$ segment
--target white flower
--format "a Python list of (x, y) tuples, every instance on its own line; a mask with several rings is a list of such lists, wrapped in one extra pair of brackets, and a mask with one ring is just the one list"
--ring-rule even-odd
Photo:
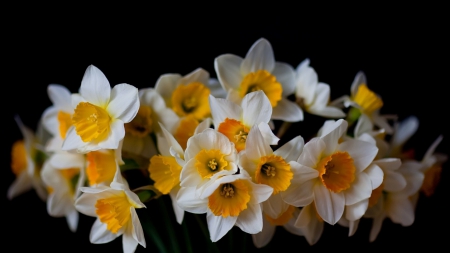
[(275, 136), (270, 128), (269, 123), (272, 112), (272, 108), (267, 97), (263, 91), (256, 91), (245, 95), (239, 105), (225, 99), (210, 97), (210, 103), (214, 126), (217, 131), (223, 134), (232, 142), (233, 142), (238, 152), (242, 151), (246, 146), (246, 141), (248, 133), (253, 126), (257, 126), (269, 144), (274, 145), (278, 144), (279, 138)]
[(224, 89), (228, 92), (227, 99), (239, 104), (245, 95), (253, 91), (262, 90), (268, 97), (273, 108), (272, 119), (276, 119), (291, 122), (295, 122), (303, 120), (303, 113), (299, 106), (286, 98), (295, 92), (295, 84), (294, 80), (295, 76), (293, 67), (288, 64), (279, 62), (275, 62), (274, 54), (270, 44), (266, 39), (261, 38), (252, 45), (244, 59), (238, 56), (231, 54), (226, 54), (218, 56), (214, 62), (215, 69), (219, 80)]
[(69, 151), (76, 150), (77, 152), (84, 153), (101, 149), (118, 149), (120, 141), (124, 138), (125, 133), (124, 124), (130, 122), (138, 112), (139, 106), (138, 89), (128, 84), (118, 84), (112, 89), (104, 74), (100, 70), (91, 64), (85, 72), (81, 85), (79, 94), (72, 94), (72, 104), (75, 109), (72, 118), (73, 126), (69, 128), (63, 144), (63, 150)]
[(368, 142), (357, 140), (338, 141), (346, 133), (347, 127), (347, 122), (341, 119), (330, 124), (324, 126), (320, 137), (315, 137), (305, 144), (303, 151), (298, 159), (300, 176), (294, 177), (289, 188), (285, 191), (281, 193), (284, 200), (288, 203), (295, 206), (305, 206), (314, 201), (318, 213), (325, 222), (333, 225), (342, 217), (345, 207), (354, 204), (370, 197), (372, 191), (376, 185), (374, 182), (382, 182), (382, 172), (380, 168), (376, 166), (370, 166), (378, 151), (378, 149), (375, 145)]
[(309, 59), (305, 59), (304, 61), (299, 64), (296, 70), (295, 82), (296, 86), (295, 94), (297, 101), (301, 108), (302, 108), (309, 113), (320, 116), (331, 118), (341, 118), (345, 117), (345, 114), (340, 108), (329, 105), (330, 103), (330, 85), (320, 82), (318, 82), (318, 78), (317, 74), (313, 68), (309, 66), (310, 62)]
[(207, 213), (207, 222), (211, 240), (215, 242), (220, 239), (235, 225), (245, 232), (251, 234), (262, 232), (263, 224), (262, 212), (260, 203), (266, 200), (272, 193), (273, 189), (266, 185), (252, 183), (250, 177), (245, 171), (241, 171), (241, 174), (227, 175), (216, 173), (204, 187), (200, 195), (197, 195), (195, 187), (182, 187), (179, 192), (177, 198), (178, 203), (181, 208), (189, 212), (198, 214)]
[(97, 218), (91, 229), (90, 236), (90, 242), (96, 244), (107, 243), (122, 235), (123, 252), (130, 253), (134, 252), (138, 244), (146, 248), (146, 243), (141, 224), (135, 209), (145, 207), (136, 194), (129, 189), (127, 184), (121, 176), (119, 167), (117, 167), (116, 173), (113, 181), (109, 187), (101, 185), (94, 188), (90, 187), (81, 187), (82, 194), (75, 202), (76, 209), (83, 214)]

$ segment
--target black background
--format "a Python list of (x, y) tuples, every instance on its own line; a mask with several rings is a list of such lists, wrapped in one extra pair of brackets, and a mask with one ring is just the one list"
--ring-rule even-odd
[[(2, 168), (3, 214), (3, 244), (18, 251), (31, 249), (58, 252), (68, 249), (86, 252), (121, 252), (121, 237), (105, 245), (94, 245), (89, 243), (89, 234), (94, 218), (81, 215), (77, 233), (70, 232), (64, 218), (54, 218), (47, 215), (45, 203), (39, 200), (33, 190), (10, 201), (6, 199), (6, 191), (15, 178), (10, 169), (10, 151), (13, 142), (22, 138), (13, 118), (17, 113), (26, 125), (34, 129), (42, 113), (51, 103), (46, 92), (47, 84), (54, 83), (64, 85), (72, 92), (77, 92), (85, 70), (91, 63), (103, 71), (111, 84), (128, 83), (139, 88), (152, 87), (161, 74), (170, 73), (187, 74), (200, 66), (216, 77), (213, 65), (214, 58), (227, 52), (244, 57), (251, 45), (262, 36), (272, 44), (276, 60), (289, 63), (295, 67), (305, 58), (309, 58), (321, 81), (331, 85), (331, 99), (350, 93), (350, 86), (356, 73), (361, 70), (367, 75), (369, 88), (380, 94), (384, 102), (382, 114), (397, 114), (400, 120), (413, 114), (419, 118), (420, 124), (418, 131), (406, 145), (415, 149), (418, 161), (439, 134), (444, 134), (444, 141), (437, 147), (437, 152), (449, 154), (448, 99), (448, 39), (444, 36), (448, 29), (440, 15), (425, 19), (415, 15), (390, 15), (391, 19), (354, 15), (350, 22), (342, 23), (332, 19), (319, 26), (320, 15), (313, 19), (283, 19), (282, 13), (263, 22), (256, 19), (249, 23), (240, 23), (231, 13), (226, 16), (170, 15), (163, 19), (146, 17), (136, 20), (117, 14), (103, 19), (92, 13), (63, 23), (64, 15), (27, 18), (25, 24), (7, 30), (5, 40), (9, 45), (3, 49), (8, 61), (2, 75), (4, 79), (2, 107), (6, 114), (2, 118), (4, 132)], [(450, 175), (448, 162), (444, 165), (441, 182), (434, 196), (420, 199), (416, 212), (416, 220), (411, 227), (403, 227), (386, 219), (376, 242), (368, 243), (370, 222), (364, 219), (354, 237), (348, 237), (346, 227), (327, 225), (317, 245), (309, 246), (304, 238), (291, 235), (280, 227), (266, 250), (273, 250), (286, 246), (302, 252), (330, 249), (377, 251), (393, 248), (408, 250), (421, 246), (436, 249), (447, 246), (449, 221), (446, 206)], [(311, 134), (321, 126), (323, 119), (306, 114), (304, 122), (294, 124), (293, 128), (297, 134)], [(245, 245), (236, 243), (235, 250), (257, 251), (251, 243), (249, 236), (234, 227), (233, 238), (244, 236), (247, 240)], [(225, 236), (218, 245), (225, 253), (228, 248)], [(157, 252), (147, 236), (147, 250)], [(201, 237), (197, 229), (192, 229), (194, 237)], [(233, 20), (222, 26), (215, 22)], [(171, 19), (177, 20), (173, 26), (168, 24)], [(145, 252), (144, 248), (138, 246), (137, 252)], [(196, 226), (192, 221), (188, 226)]]

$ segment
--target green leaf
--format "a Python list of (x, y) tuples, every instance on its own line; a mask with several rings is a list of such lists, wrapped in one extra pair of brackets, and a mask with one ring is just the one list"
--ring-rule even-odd
[(138, 163), (133, 159), (127, 158), (125, 158), (123, 159), (124, 163), (123, 165), (120, 165), (120, 168), (122, 172), (127, 170), (134, 169), (140, 169), (140, 167)]

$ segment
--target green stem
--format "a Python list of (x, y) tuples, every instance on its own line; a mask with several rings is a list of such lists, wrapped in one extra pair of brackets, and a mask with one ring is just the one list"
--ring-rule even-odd
[(168, 230), (169, 236), (173, 250), (173, 252), (181, 253), (180, 249), (178, 244), (177, 237), (173, 228), (174, 226), (173, 220), (169, 217), (165, 202), (164, 203), (164, 198), (159, 198), (160, 204), (159, 202), (159, 206), (164, 218), (167, 230)]
[(164, 245), (164, 244), (160, 236), (153, 223), (148, 216), (148, 214), (146, 215), (144, 215), (143, 219), (141, 219), (143, 223), (143, 228), (147, 234), (149, 238), (153, 241), (158, 249), (159, 252), (164, 253), (168, 252)]

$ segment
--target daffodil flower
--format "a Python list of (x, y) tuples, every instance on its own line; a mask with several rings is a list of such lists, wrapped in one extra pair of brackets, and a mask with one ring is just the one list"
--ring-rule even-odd
[(291, 206), (283, 200), (280, 193), (285, 191), (290, 187), (292, 179), (297, 173), (301, 165), (296, 162), (301, 153), (303, 148), (304, 141), (302, 137), (298, 136), (281, 147), (274, 151), (264, 139), (258, 127), (254, 126), (250, 131), (247, 139), (248, 143), (246, 149), (239, 153), (239, 168), (247, 171), (255, 183), (261, 184), (265, 184), (273, 188), (273, 194), (268, 200), (263, 203), (264, 212), (273, 219), (277, 219)]
[(90, 65), (84, 74), (79, 93), (72, 95), (72, 104), (75, 109), (72, 118), (72, 125), (68, 130), (62, 149), (66, 151), (76, 151), (80, 153), (85, 153), (101, 149), (118, 149), (120, 141), (124, 138), (125, 132), (124, 124), (130, 122), (135, 116), (139, 109), (138, 89), (126, 83), (116, 85), (111, 89), (109, 82), (104, 74), (97, 67)]
[(318, 76), (315, 70), (309, 66), (310, 62), (308, 58), (299, 64), (296, 70), (295, 81), (295, 93), (297, 104), (306, 111), (311, 114), (331, 118), (344, 118), (346, 115), (340, 108), (330, 105), (330, 87), (327, 83), (318, 82)]
[(177, 74), (165, 74), (159, 77), (154, 88), (164, 99), (168, 107), (172, 109), (179, 117), (187, 116), (191, 116), (200, 121), (210, 116), (210, 111), (208, 98), (210, 94), (217, 97), (224, 97), (227, 95), (216, 79), (210, 77), (208, 72), (201, 68), (199, 68), (184, 76)]
[(318, 213), (323, 220), (328, 223), (333, 225), (342, 217), (345, 207), (354, 204), (370, 197), (374, 186), (371, 182), (382, 182), (382, 173), (381, 169), (375, 166), (370, 166), (378, 151), (376, 145), (368, 142), (357, 140), (349, 140), (341, 142), (339, 140), (346, 132), (348, 124), (345, 120), (340, 119), (324, 126), (323, 130), (320, 137), (315, 137), (305, 144), (303, 151), (299, 157), (298, 162), (301, 166), (299, 170), (301, 176), (295, 177), (291, 182), (291, 186), (285, 191), (281, 193), (284, 200), (288, 203), (295, 206), (305, 206), (314, 201)]
[(78, 212), (75, 208), (75, 201), (81, 193), (80, 189), (83, 185), (85, 181), (85, 174), (86, 160), (84, 155), (80, 154), (66, 152), (61, 150), (51, 155), (47, 161), (44, 164), (41, 174), (42, 179), (46, 186), (48, 191), (47, 210), (50, 216), (55, 217), (66, 217), (67, 222), (70, 229), (74, 233), (77, 229), (79, 216)]
[(244, 170), (240, 174), (226, 175), (216, 173), (204, 187), (199, 196), (195, 187), (182, 187), (177, 196), (177, 201), (179, 206), (186, 211), (193, 213), (200, 214), (206, 213), (207, 217), (207, 223), (210, 234), (211, 241), (215, 242), (221, 239), (232, 227), (236, 225), (243, 231), (250, 234), (258, 233), (262, 231), (263, 225), (262, 211), (260, 203), (266, 200), (272, 193), (273, 189), (269, 186), (262, 184), (256, 184), (252, 182), (250, 177)]
[(32, 189), (34, 189), (39, 197), (45, 202), (47, 198), (47, 191), (40, 175), (40, 171), (47, 155), (41, 150), (38, 149), (38, 145), (42, 145), (31, 129), (24, 125), (19, 117), (16, 115), (15, 120), (24, 138), (13, 143), (11, 154), (11, 168), (16, 178), (15, 179), (8, 189), (7, 196), (10, 200), (23, 193)]
[(245, 149), (247, 136), (251, 128), (256, 125), (260, 130), (262, 134), (269, 144), (274, 145), (278, 144), (279, 138), (275, 136), (270, 128), (269, 123), (272, 112), (272, 108), (267, 97), (263, 91), (257, 91), (246, 94), (239, 105), (238, 105), (228, 100), (211, 96), (209, 97), (214, 126), (217, 131), (223, 134), (232, 142), (233, 142), (238, 152)]
[(135, 209), (138, 208), (145, 208), (145, 206), (136, 194), (130, 190), (126, 181), (122, 178), (119, 167), (117, 167), (114, 179), (109, 186), (100, 185), (96, 187), (82, 187), (79, 189), (83, 192), (75, 202), (76, 209), (83, 214), (97, 218), (91, 229), (90, 236), (90, 243), (97, 244), (107, 243), (122, 235), (123, 252), (127, 253), (131, 253), (135, 251), (138, 244), (146, 248), (146, 243), (142, 227)]
[(435, 191), (438, 184), (439, 184), (442, 170), (442, 164), (447, 161), (448, 157), (446, 154), (440, 153), (435, 152), (435, 150), (442, 140), (444, 136), (440, 135), (432, 144), (428, 149), (425, 154), (421, 161), (423, 165), (422, 170), (425, 177), (422, 185), (421, 190), (425, 195), (429, 197), (433, 195)]
[(295, 122), (303, 120), (303, 112), (297, 104), (286, 98), (295, 92), (295, 76), (293, 67), (288, 64), (275, 61), (274, 55), (271, 44), (265, 39), (261, 38), (252, 45), (244, 59), (238, 56), (231, 54), (226, 54), (218, 56), (214, 62), (215, 71), (221, 84), (228, 94), (227, 99), (239, 104), (244, 97), (249, 93), (255, 91), (262, 90), (268, 98), (273, 109), (271, 119), (283, 120), (289, 122)]

